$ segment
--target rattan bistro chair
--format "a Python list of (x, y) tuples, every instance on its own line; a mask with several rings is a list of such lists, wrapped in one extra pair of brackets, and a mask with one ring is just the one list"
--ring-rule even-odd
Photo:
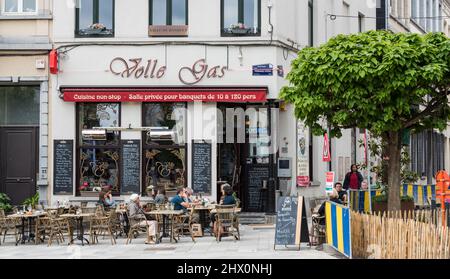
[(111, 211), (106, 214), (102, 206), (98, 206), (95, 215), (91, 218), (90, 223), (90, 240), (92, 244), (98, 243), (98, 235), (103, 235), (104, 236), (107, 232), (110, 237), (112, 245), (116, 244), (114, 225), (115, 227), (116, 211)]
[(145, 232), (147, 236), (148, 234), (149, 227), (150, 226), (146, 225), (146, 219), (145, 217), (139, 218), (130, 218), (129, 212), (127, 207), (126, 213), (129, 221), (129, 229), (126, 244), (131, 243), (132, 239), (137, 237), (138, 236), (140, 232)]
[[(6, 236), (7, 235), (9, 231), (13, 231), (13, 236), (14, 234), (16, 243), (18, 242), (20, 236), (20, 232), (19, 228), (20, 224), (19, 220), (15, 218), (7, 218), (3, 209), (0, 209), (0, 237), (3, 233), (3, 243), (5, 242)], [(0, 245), (2, 241), (1, 238), (0, 239)]]
[(221, 237), (225, 234), (234, 236), (234, 240), (240, 240), (239, 224), (236, 217), (236, 207), (233, 205), (216, 205), (216, 223), (217, 229), (216, 238), (217, 242), (221, 241)]
[(185, 235), (186, 233), (190, 235), (193, 242), (195, 242), (195, 238), (193, 232), (193, 226), (196, 222), (195, 223), (194, 216), (199, 213), (195, 210), (195, 205), (193, 205), (188, 214), (184, 214), (179, 216), (174, 216), (174, 229), (173, 227), (174, 239), (175, 237), (179, 240), (181, 235)]

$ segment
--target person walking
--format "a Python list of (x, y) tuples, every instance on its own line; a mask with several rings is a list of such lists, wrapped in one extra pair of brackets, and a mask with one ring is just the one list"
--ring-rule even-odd
[(344, 190), (349, 190), (347, 189), (354, 190), (358, 190), (361, 188), (361, 184), (363, 180), (363, 176), (362, 175), (358, 170), (358, 168), (356, 164), (352, 164), (350, 172), (347, 173), (344, 180), (344, 184), (343, 186)]

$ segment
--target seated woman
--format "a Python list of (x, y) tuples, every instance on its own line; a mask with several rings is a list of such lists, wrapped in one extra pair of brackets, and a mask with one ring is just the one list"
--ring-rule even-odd
[(166, 193), (165, 189), (159, 189), (156, 196), (155, 197), (155, 201), (154, 199), (155, 204), (159, 205), (160, 204), (165, 204), (168, 200), (167, 196), (166, 198)]
[(113, 199), (112, 195), (112, 191), (109, 189), (108, 189), (105, 191), (100, 192), (99, 197), (99, 203), (105, 208), (115, 207), (116, 206), (116, 202)]
[[(219, 204), (222, 205), (235, 205), (236, 203), (236, 201), (233, 195), (233, 191), (231, 186), (229, 184), (225, 184), (222, 186), (223, 194)], [(211, 220), (213, 223), (214, 233), (216, 234), (218, 230), (216, 223), (216, 214), (212, 213), (211, 216)]]

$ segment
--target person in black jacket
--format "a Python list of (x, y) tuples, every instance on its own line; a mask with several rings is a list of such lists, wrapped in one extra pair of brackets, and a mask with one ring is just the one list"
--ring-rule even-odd
[(349, 189), (354, 190), (358, 190), (361, 188), (361, 184), (363, 180), (363, 175), (359, 172), (356, 164), (352, 164), (350, 172), (347, 173), (344, 180), (344, 184), (343, 186), (344, 190), (348, 190)]

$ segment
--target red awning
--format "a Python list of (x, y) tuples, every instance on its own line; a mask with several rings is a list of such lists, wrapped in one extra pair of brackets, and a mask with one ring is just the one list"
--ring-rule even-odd
[(66, 88), (62, 90), (64, 97), (64, 101), (69, 102), (192, 102), (196, 101), (211, 102), (263, 102), (267, 101), (267, 88), (222, 88), (218, 89), (204, 88), (188, 89), (184, 88), (178, 89), (152, 89), (132, 88), (128, 89), (120, 88), (109, 89), (103, 88)]

